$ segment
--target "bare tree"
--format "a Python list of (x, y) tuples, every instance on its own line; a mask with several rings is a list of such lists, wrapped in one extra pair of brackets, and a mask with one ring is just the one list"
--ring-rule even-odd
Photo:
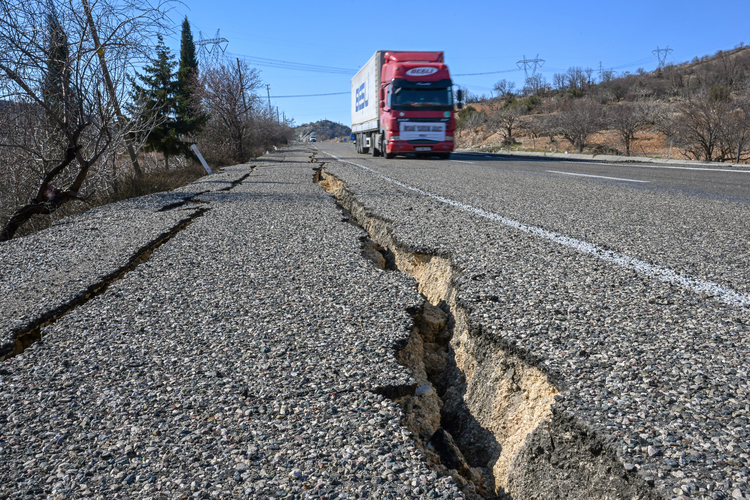
[(561, 92), (565, 91), (568, 87), (567, 86), (567, 78), (565, 74), (561, 73), (555, 73), (553, 76), (553, 88), (558, 91)]
[(513, 135), (513, 131), (516, 126), (518, 119), (526, 113), (525, 105), (515, 102), (507, 101), (503, 102), (497, 99), (488, 104), (488, 124), (491, 129), (501, 131), (503, 135), (503, 145), (511, 145), (515, 143)]
[(496, 83), (493, 87), (493, 91), (497, 93), (499, 97), (504, 98), (512, 97), (515, 93), (515, 82), (510, 81), (506, 79), (502, 79)]
[(207, 144), (204, 153), (210, 156), (224, 151), (223, 160), (231, 162), (243, 162), (249, 160), (254, 137), (252, 133), (257, 111), (259, 106), (259, 98), (257, 91), (262, 84), (258, 70), (249, 68), (245, 61), (238, 61), (237, 65), (232, 64), (226, 65), (221, 63), (216, 66), (203, 69), (202, 74), (204, 92), (203, 103), (210, 118), (205, 130), (199, 137), (199, 142)]
[(637, 132), (641, 130), (652, 121), (651, 105), (641, 102), (624, 102), (610, 105), (606, 114), (606, 119), (610, 127), (618, 132), (624, 143), (626, 156), (630, 156), (631, 146)]
[[(80, 4), (58, 0), (37, 1), (3, 0), (0, 4), (0, 93), (0, 101), (6, 101), (0, 147), (14, 162), (24, 179), (23, 188), (28, 190), (22, 205), (13, 209), (4, 206), (0, 242), (12, 238), (20, 227), (36, 215), (52, 214), (69, 201), (86, 199), (91, 193), (83, 194), (87, 177), (93, 166), (115, 150), (122, 148), (124, 138), (130, 131), (116, 118), (114, 100), (125, 96), (129, 87), (127, 77), (133, 66), (146, 52), (154, 33), (166, 29), (166, 11), (164, 3), (154, 7), (144, 1), (133, 0), (125, 4), (114, 4), (104, 0), (95, 5), (88, 20)], [(112, 92), (108, 92), (101, 62), (106, 57)], [(91, 36), (91, 20), (96, 26), (101, 42), (96, 45)]]
[(527, 132), (532, 138), (532, 146), (535, 150), (536, 148), (535, 140), (543, 135), (546, 130), (546, 125), (545, 123), (546, 117), (539, 115), (528, 115), (519, 120), (518, 128)]
[(237, 64), (209, 66), (204, 67), (201, 72), (203, 91), (202, 100), (205, 110), (211, 116), (205, 128), (197, 138), (205, 157), (218, 162), (243, 162), (276, 144), (280, 144), (295, 136), (290, 123), (278, 121), (276, 114), (263, 105), (257, 91), (262, 85), (258, 70), (250, 68), (245, 61), (238, 60)]
[(552, 118), (551, 129), (560, 134), (581, 153), (587, 144), (588, 137), (592, 134), (600, 130), (603, 124), (603, 112), (602, 107), (599, 103), (587, 98), (573, 100), (563, 111)]
[(675, 136), (678, 144), (685, 150), (688, 156), (698, 160), (714, 161), (722, 132), (724, 117), (727, 110), (727, 103), (711, 101), (704, 96), (681, 103), (678, 107), (679, 115), (672, 125), (676, 132)]
[(582, 93), (586, 88), (587, 79), (585, 71), (579, 67), (570, 67), (567, 71), (566, 75), (568, 88), (578, 93)]
[(542, 95), (546, 92), (548, 87), (547, 82), (543, 75), (537, 73), (528, 77), (525, 81), (525, 84), (523, 90), (524, 94), (529, 95)]
[(719, 152), (718, 159), (721, 161), (734, 161), (738, 162), (749, 157), (747, 149), (750, 145), (750, 101), (746, 98), (744, 99), (738, 99), (725, 107), (723, 123), (721, 127), (718, 144)]
[(588, 67), (584, 69), (584, 73), (586, 74), (586, 84), (587, 88), (589, 88), (593, 85), (594, 81), (592, 77), (594, 70)]

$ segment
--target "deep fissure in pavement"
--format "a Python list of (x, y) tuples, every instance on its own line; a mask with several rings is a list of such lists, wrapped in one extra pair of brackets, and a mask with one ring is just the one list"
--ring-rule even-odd
[(69, 301), (31, 321), (27, 325), (12, 332), (11, 337), (15, 342), (0, 346), (0, 362), (21, 353), (34, 343), (42, 340), (42, 329), (54, 323), (66, 314), (105, 292), (111, 284), (123, 278), (130, 272), (149, 260), (156, 249), (170, 240), (186, 228), (196, 219), (206, 213), (210, 209), (200, 208), (154, 239), (136, 251), (126, 264), (109, 274), (99, 281), (89, 286)]
[(459, 301), (456, 283), (460, 276), (448, 257), (412, 251), (393, 239), (389, 222), (368, 212), (341, 180), (329, 174), (321, 167), (315, 168), (314, 181), (331, 194), (357, 224), (367, 232), (375, 250), (382, 249), (392, 254), (397, 269), (415, 278), (419, 292), (427, 299), (420, 310), (411, 311), (414, 326), (408, 341), (396, 348), (397, 361), (410, 369), (417, 383), (413, 386), (380, 388), (376, 391), (400, 403), (404, 412), (404, 422), (423, 451), (430, 466), (442, 474), (452, 476), (462, 487), (468, 498), (657, 498), (652, 489), (635, 474), (627, 472), (603, 437), (577, 420), (552, 406), (561, 381), (552, 381), (532, 357), (469, 322), (469, 307)]

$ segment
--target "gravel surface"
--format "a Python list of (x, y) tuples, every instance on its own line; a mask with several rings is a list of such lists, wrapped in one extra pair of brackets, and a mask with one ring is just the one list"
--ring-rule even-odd
[(147, 248), (155, 241), (198, 213), (198, 205), (186, 202), (186, 198), (200, 192), (218, 190), (232, 185), (244, 172), (230, 171), (199, 180), (194, 184), (173, 192), (159, 193), (104, 206), (59, 221), (49, 229), (0, 245), (0, 294), (3, 298), (0, 308), (0, 357), (12, 350), (18, 333), (57, 316), (73, 305), (83, 300), (88, 293), (110, 279), (122, 269), (139, 250)]
[[(413, 320), (406, 310), (422, 303), (412, 280), (399, 273), (378, 270), (360, 255), (361, 229), (341, 222), (342, 214), (329, 195), (313, 183), (308, 152), (289, 148), (253, 164), (224, 169), (225, 180), (215, 176), (181, 192), (197, 194), (214, 181), (216, 189), (197, 198), (207, 211), (153, 252), (149, 260), (110, 285), (106, 292), (78, 307), (44, 330), (44, 340), (0, 365), (0, 498), (461, 498), (453, 479), (431, 472), (409, 433), (402, 427), (400, 406), (375, 392), (379, 388), (413, 384), (413, 378), (394, 359), (394, 344), (405, 341)], [(137, 249), (141, 232), (149, 230), (131, 214), (124, 214), (115, 221), (133, 220), (134, 233), (123, 248)], [(109, 207), (96, 213), (103, 222), (123, 208)], [(25, 239), (3, 246), (5, 253), (25, 245)], [(245, 178), (228, 191), (220, 191), (233, 179)], [(179, 218), (177, 208), (157, 216)], [(83, 266), (80, 277), (91, 272)]]
[[(449, 256), (458, 275), (459, 298), (468, 309), (472, 326), (527, 354), (561, 389), (552, 410), (572, 416), (595, 430), (616, 449), (625, 469), (652, 485), (664, 498), (747, 498), (750, 444), (748, 367), (750, 363), (750, 311), (655, 280), (557, 244), (477, 216), (391, 183), (361, 168), (327, 159), (325, 170), (346, 182), (348, 189), (374, 214), (390, 221), (394, 237), (407, 249)], [(653, 193), (616, 187), (604, 192), (588, 185), (575, 188), (561, 180), (506, 174), (517, 182), (492, 184), (480, 171), (454, 163), (413, 160), (390, 161), (354, 155), (349, 147), (324, 144), (318, 147), (372, 168), (413, 187), (572, 236), (647, 258), (652, 262), (709, 277), (720, 274), (722, 283), (748, 291), (747, 266), (737, 264), (730, 255), (747, 251), (747, 240), (732, 232), (732, 223), (746, 232), (747, 205), (675, 196), (659, 201)], [(609, 197), (611, 209), (592, 217), (597, 196)], [(697, 247), (714, 250), (717, 261), (695, 251)], [(625, 228), (616, 226), (615, 222), (631, 221)]]

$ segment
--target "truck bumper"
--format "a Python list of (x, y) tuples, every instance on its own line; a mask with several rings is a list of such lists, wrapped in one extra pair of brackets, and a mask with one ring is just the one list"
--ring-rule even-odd
[(449, 153), (453, 151), (454, 147), (454, 143), (451, 141), (427, 144), (411, 144), (406, 141), (388, 141), (385, 152), (397, 154), (418, 153), (424, 154), (435, 153)]

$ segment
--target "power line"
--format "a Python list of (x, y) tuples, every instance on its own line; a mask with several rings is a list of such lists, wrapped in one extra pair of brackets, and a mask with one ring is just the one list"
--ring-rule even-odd
[(485, 75), (494, 74), (507, 73), (520, 71), (520, 68), (516, 69), (513, 69), (496, 71), (479, 73), (457, 74), (452, 75), (456, 77), (466, 76), (470, 76)]
[(341, 74), (353, 75), (358, 70), (342, 68), (317, 65), (280, 60), (235, 53), (228, 53), (229, 55), (241, 58), (254, 65), (272, 67), (302, 71)]
[(634, 66), (646, 63), (652, 61), (654, 58), (654, 56), (650, 56), (630, 63), (628, 63), (610, 68), (613, 69), (620, 69)]
[(313, 97), (323, 96), (346, 95), (350, 95), (352, 92), (339, 92), (337, 93), (329, 93), (317, 94), (297, 95), (275, 96), (270, 97), (274, 99), (283, 98), (290, 98)]

